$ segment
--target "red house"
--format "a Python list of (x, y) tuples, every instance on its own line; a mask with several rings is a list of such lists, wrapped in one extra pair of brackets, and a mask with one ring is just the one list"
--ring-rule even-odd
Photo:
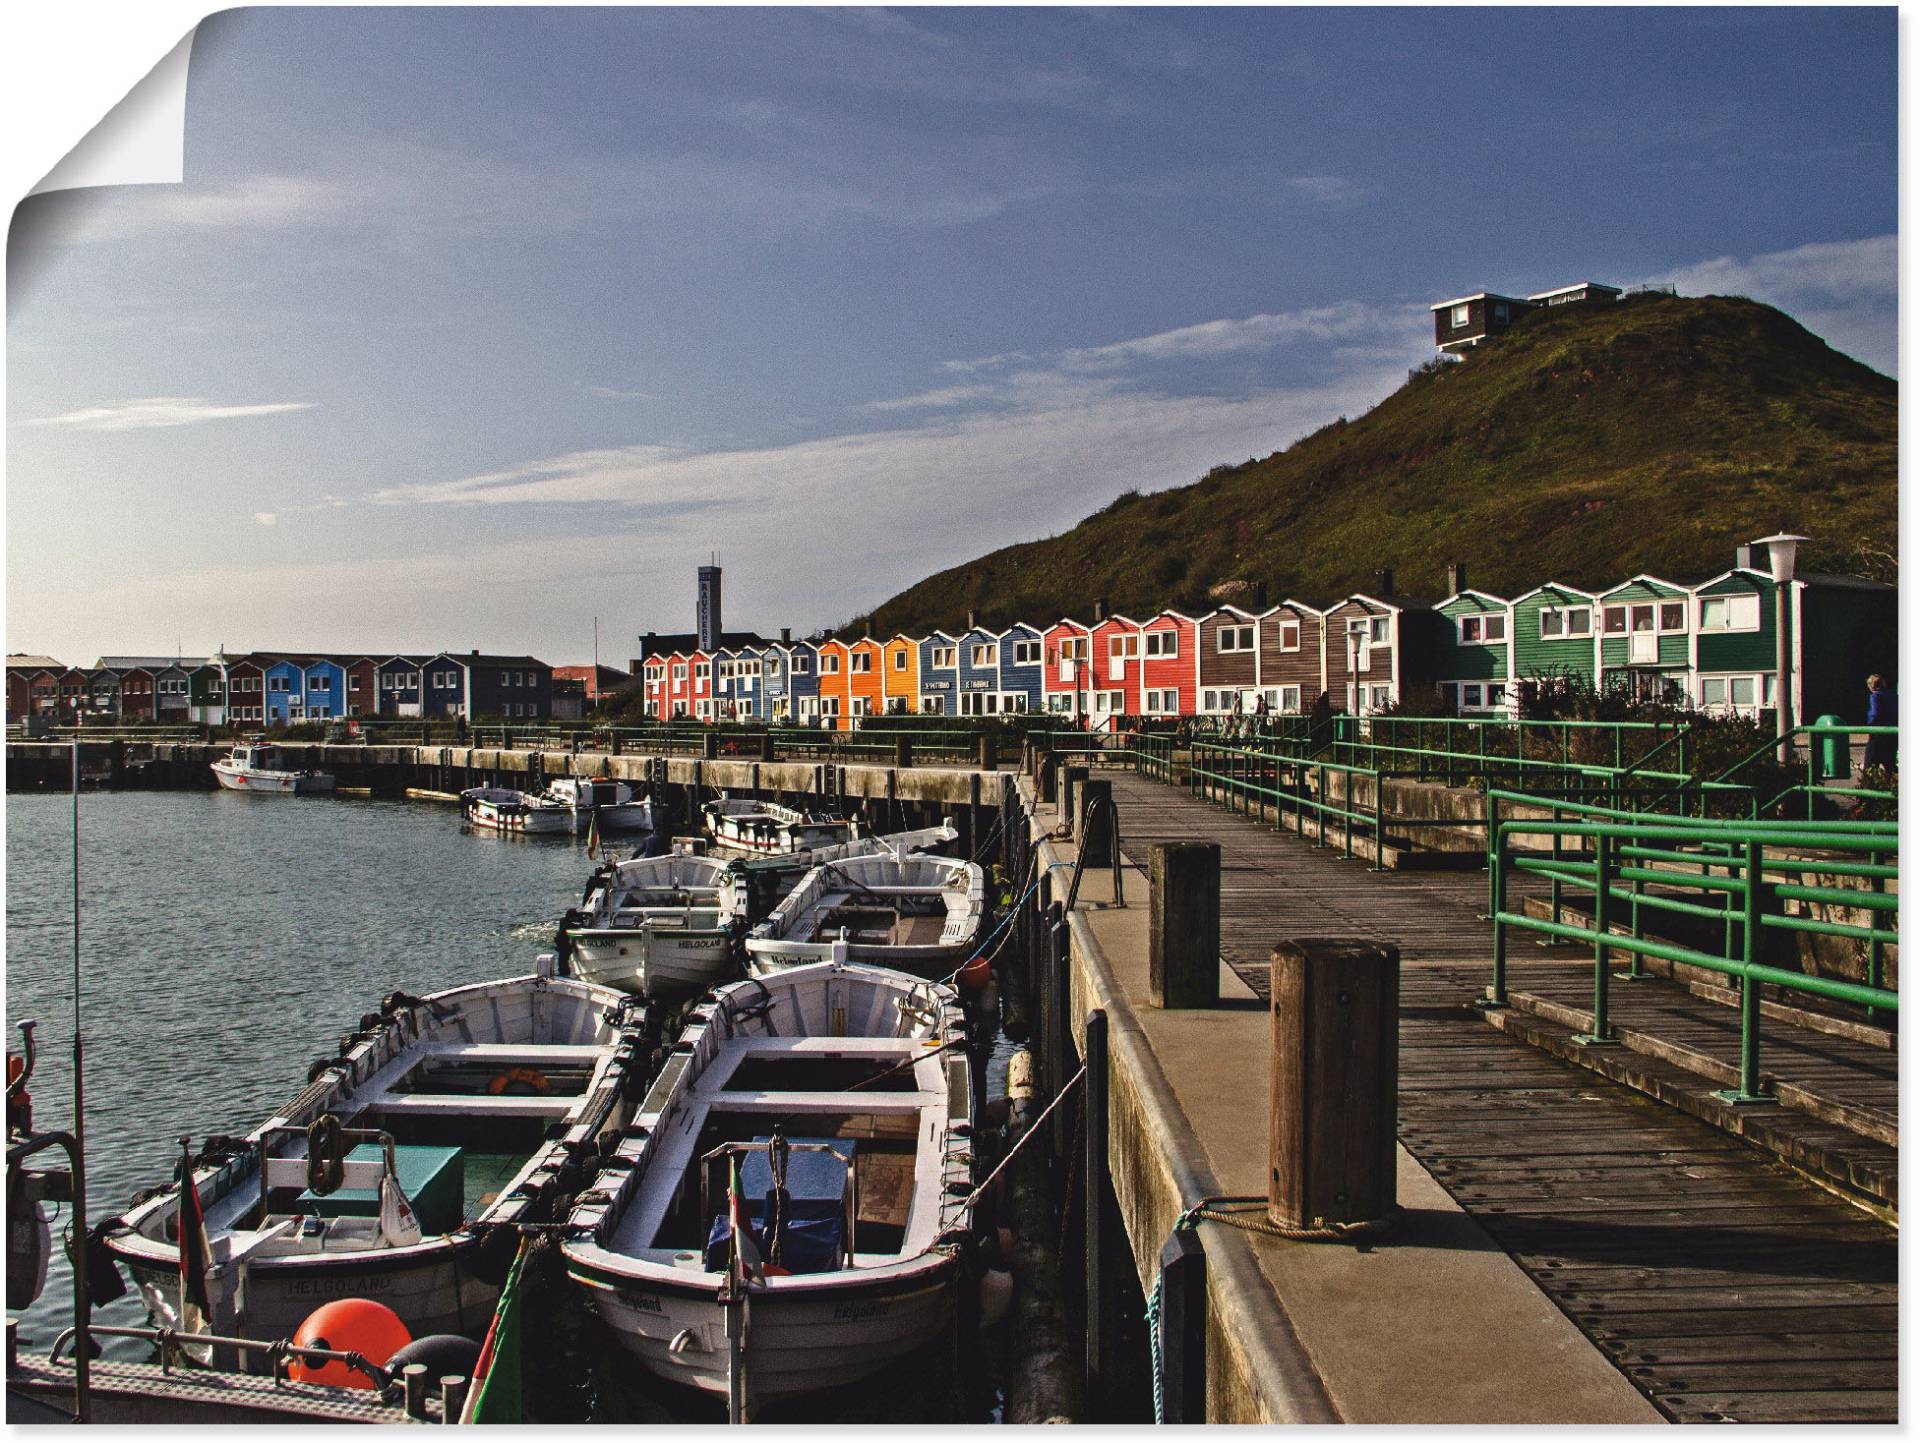
[(1198, 705), (1198, 619), (1173, 611), (1163, 611), (1142, 626), (1142, 659), (1141, 664), (1142, 714), (1149, 717), (1193, 715)]
[(1090, 686), (1091, 632), (1087, 626), (1070, 619), (1063, 619), (1043, 631), (1043, 707), (1051, 715), (1078, 718), (1086, 713)]
[(1110, 724), (1117, 716), (1139, 716), (1142, 709), (1142, 685), (1143, 633), (1141, 624), (1129, 618), (1117, 616), (1097, 622), (1092, 631), (1093, 673), (1089, 687), (1090, 695), (1089, 714), (1095, 726)]

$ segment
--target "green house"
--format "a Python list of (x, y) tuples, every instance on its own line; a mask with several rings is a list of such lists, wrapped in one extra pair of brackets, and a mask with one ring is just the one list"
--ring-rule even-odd
[(1899, 665), (1897, 588), (1888, 584), (1847, 576), (1801, 572), (1793, 585), (1794, 609), (1790, 625), (1800, 638), (1794, 672), (1795, 720), (1812, 721), (1823, 715), (1837, 715), (1850, 724), (1865, 722), (1866, 676), (1877, 672), (1896, 679)]
[(1472, 589), (1463, 589), (1436, 605), (1434, 611), (1441, 624), (1432, 629), (1435, 650), (1430, 669), (1440, 695), (1459, 713), (1467, 715), (1507, 714), (1509, 705), (1511, 615), (1509, 601)]
[(219, 725), (225, 721), (224, 710), (226, 701), (224, 667), (217, 662), (209, 662), (187, 670), (187, 716), (192, 721)]
[(1516, 686), (1550, 689), (1572, 681), (1593, 688), (1597, 683), (1599, 608), (1594, 594), (1556, 583), (1545, 584), (1511, 602), (1512, 681)]
[(1768, 575), (1738, 567), (1695, 587), (1693, 603), (1694, 651), (1691, 695), (1694, 705), (1704, 712), (1755, 717), (1774, 706), (1777, 662), (1775, 586)]
[(1689, 621), (1692, 600), (1690, 588), (1643, 574), (1599, 595), (1600, 627), (1599, 688), (1624, 690), (1639, 699), (1684, 702), (1690, 698), (1692, 628)]

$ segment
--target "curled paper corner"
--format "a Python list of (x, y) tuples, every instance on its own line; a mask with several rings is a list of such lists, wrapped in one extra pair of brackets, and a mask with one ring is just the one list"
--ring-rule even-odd
[(29, 192), (29, 196), (79, 188), (140, 184), (178, 184), (184, 181), (186, 86), (193, 45), (199, 26), (195, 26)]

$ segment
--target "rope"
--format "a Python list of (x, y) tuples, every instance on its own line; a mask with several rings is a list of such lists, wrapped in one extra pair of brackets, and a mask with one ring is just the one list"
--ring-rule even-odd
[(984, 1181), (979, 1184), (962, 1202), (961, 1211), (969, 1211), (989, 1188), (1011, 1161), (1034, 1137), (1042, 1133), (1042, 1125), (1052, 1113), (1085, 1077), (1086, 1069), (1084, 1064), (1063, 1086), (1055, 1097), (1029, 1125), (1025, 1133), (1004, 1156)]
[(991, 944), (1019, 915), (1023, 906), (1034, 894), (1040, 885), (1042, 877), (1036, 876), (1034, 881), (1024, 894), (1006, 911), (1002, 918), (981, 942), (972, 955), (955, 970), (939, 980), (942, 984), (953, 982), (967, 966), (984, 955)]

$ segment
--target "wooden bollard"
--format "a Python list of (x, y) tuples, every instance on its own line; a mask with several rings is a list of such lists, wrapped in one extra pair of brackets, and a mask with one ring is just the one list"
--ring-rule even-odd
[(761, 734), (759, 741), (759, 759), (763, 762), (771, 762), (775, 760), (775, 743), (773, 733), (769, 731)]
[(1111, 805), (1111, 781), (1104, 779), (1087, 779), (1078, 783), (1075, 795), (1075, 839), (1087, 867), (1111, 865), (1114, 858), (1115, 830)]
[(898, 735), (895, 739), (895, 768), (900, 769), (906, 769), (912, 767), (912, 741), (907, 735)]
[(1209, 842), (1154, 843), (1150, 853), (1149, 985), (1152, 1003), (1163, 1008), (1210, 1008), (1219, 1004), (1220, 914), (1220, 846)]
[(1078, 788), (1088, 780), (1090, 772), (1086, 766), (1074, 765), (1064, 765), (1061, 770), (1059, 793), (1061, 816), (1067, 821), (1069, 833), (1073, 832), (1078, 826)]
[(1396, 946), (1359, 939), (1307, 938), (1278, 943), (1271, 956), (1271, 1096), (1269, 1218), (1282, 1228), (1311, 1229), (1385, 1219), (1395, 1207), (1399, 952)]
[(1042, 753), (1037, 762), (1037, 780), (1039, 801), (1043, 804), (1051, 805), (1057, 800), (1060, 764), (1049, 753)]
[(977, 740), (977, 765), (980, 770), (995, 770), (998, 765), (998, 751), (997, 738), (990, 735), (982, 735)]
[(709, 730), (703, 734), (703, 745), (702, 758), (708, 760), (712, 760), (718, 758), (718, 746), (719, 738), (716, 732)]

